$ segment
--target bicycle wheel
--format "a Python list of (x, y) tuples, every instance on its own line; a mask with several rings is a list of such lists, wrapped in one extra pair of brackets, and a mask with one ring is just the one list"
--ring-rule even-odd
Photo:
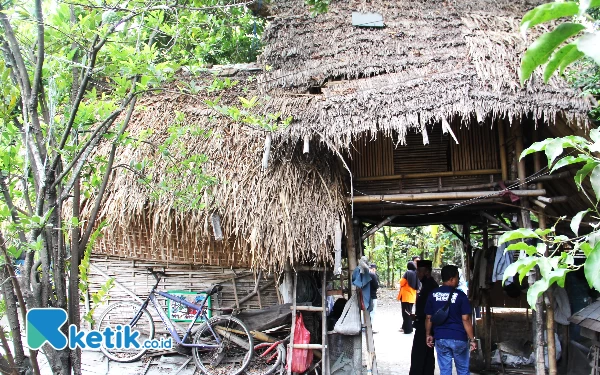
[[(138, 317), (136, 321), (131, 325), (131, 330), (141, 332), (138, 337), (138, 341), (141, 345), (146, 340), (154, 338), (154, 323), (150, 314), (146, 309), (142, 310), (140, 304), (129, 302), (120, 302), (111, 305), (105, 310), (98, 321), (97, 330), (103, 332), (105, 328), (109, 327), (115, 332), (119, 326), (124, 327), (131, 324), (134, 317)], [(134, 347), (117, 349), (115, 348), (107, 348), (102, 345), (100, 349), (109, 359), (118, 362), (131, 362), (139, 360), (147, 350), (142, 347), (138, 348)], [(115, 337), (113, 337), (111, 342), (115, 343)]]
[(253, 352), (253, 340), (247, 327), (237, 318), (226, 316), (216, 316), (200, 326), (194, 338), (194, 344), (215, 345), (215, 348), (206, 348), (206, 349), (194, 347), (192, 353), (197, 367), (206, 375), (237, 375), (242, 373), (251, 361)]
[(275, 373), (281, 366), (286, 352), (283, 344), (279, 344), (272, 348), (273, 344), (271, 343), (262, 343), (254, 346), (254, 355), (249, 365), (245, 371), (245, 375), (267, 375)]

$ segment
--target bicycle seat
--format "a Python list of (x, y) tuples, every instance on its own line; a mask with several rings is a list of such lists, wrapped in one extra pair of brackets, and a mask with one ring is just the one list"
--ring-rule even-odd
[(222, 286), (218, 285), (214, 285), (205, 290), (199, 293), (204, 293), (210, 296), (222, 290), (223, 288)]
[(153, 275), (155, 279), (159, 280), (161, 278), (166, 276), (165, 272), (161, 271), (156, 271), (151, 267), (147, 267), (147, 271)]

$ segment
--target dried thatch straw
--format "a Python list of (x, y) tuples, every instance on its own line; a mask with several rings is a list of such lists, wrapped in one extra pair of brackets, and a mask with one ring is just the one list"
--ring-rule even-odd
[[(249, 266), (271, 270), (280, 270), (287, 260), (303, 263), (330, 260), (336, 222), (343, 220), (344, 206), (341, 177), (334, 157), (320, 154), (316, 144), (309, 156), (303, 155), (301, 145), (280, 141), (274, 144), (268, 169), (263, 172), (261, 165), (265, 132), (231, 122), (203, 104), (206, 98), (213, 99), (216, 94), (188, 95), (171, 91), (140, 100), (130, 126), (131, 137), (137, 138), (144, 130), (152, 129), (153, 133), (137, 147), (127, 146), (119, 152), (116, 163), (128, 165), (147, 159), (154, 161), (144, 173), (152, 175), (152, 185), (156, 186), (163, 181), (181, 180), (187, 187), (198, 183), (198, 177), (191, 175), (184, 169), (172, 170), (173, 162), (178, 163), (189, 153), (203, 153), (209, 158), (203, 168), (206, 174), (217, 178), (218, 183), (210, 188), (211, 195), (206, 194), (210, 202), (208, 210), (183, 211), (176, 206), (174, 195), (162, 194), (155, 200), (151, 199), (152, 188), (141, 182), (136, 174), (126, 169), (116, 169), (111, 187), (103, 204), (102, 216), (110, 224), (106, 234), (96, 248), (97, 253), (125, 256), (129, 258), (230, 266)], [(184, 124), (212, 131), (209, 137), (185, 135), (168, 149), (172, 157), (166, 157), (154, 146), (162, 143), (168, 136), (168, 129), (176, 119), (178, 111), (184, 114)], [(215, 242), (210, 217), (214, 212), (219, 215), (225, 238), (223, 243)], [(224, 104), (237, 102), (237, 96), (248, 96), (239, 87), (220, 93)], [(99, 153), (107, 153), (109, 145), (105, 144)]]
[[(439, 123), (457, 116), (468, 121), (473, 114), (481, 121), (488, 115), (514, 117), (530, 113), (551, 123), (558, 114), (576, 125), (587, 127), (590, 105), (559, 78), (553, 78), (549, 85), (544, 84), (539, 73), (522, 88), (519, 82), (518, 71), (521, 55), (531, 40), (525, 41), (518, 31), (519, 22), (524, 13), (542, 1), (477, 1), (473, 2), (412, 0), (392, 1), (340, 1), (332, 3), (328, 13), (312, 18), (301, 0), (290, 0), (274, 3), (275, 19), (264, 32), (265, 48), (259, 63), (273, 67), (259, 77), (261, 88), (277, 97), (272, 104), (272, 108), (285, 107), (288, 100), (300, 101), (309, 99), (293, 97), (294, 93), (302, 93), (312, 86), (324, 86), (322, 95), (317, 95), (304, 106), (301, 121), (289, 130), (288, 135), (297, 138), (316, 132), (337, 147), (347, 148), (354, 136), (367, 130), (391, 135), (397, 131), (400, 143), (404, 143), (406, 131), (410, 128), (423, 129), (426, 123)], [(352, 11), (377, 12), (383, 15), (385, 28), (365, 28), (353, 26), (351, 20)]]

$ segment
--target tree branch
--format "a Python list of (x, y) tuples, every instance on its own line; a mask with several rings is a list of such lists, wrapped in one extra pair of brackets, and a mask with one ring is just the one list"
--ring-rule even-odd
[[(20, 219), (18, 215), (17, 210), (15, 206), (11, 196), (10, 197), (10, 192), (6, 183), (4, 174), (0, 171), (0, 189), (4, 198), (6, 204), (10, 211), (12, 220), (16, 224), (20, 224)], [(17, 230), (19, 239), (23, 245), (27, 242), (25, 234), (23, 230), (19, 228)]]
[(61, 200), (66, 199), (69, 195), (77, 175), (79, 174), (89, 156), (99, 142), (102, 135), (106, 133), (105, 129), (108, 129), (127, 106), (136, 96), (134, 92), (126, 98), (118, 109), (114, 111), (109, 116), (94, 132), (73, 160), (55, 181), (52, 186), (54, 186), (62, 181), (63, 178), (68, 174), (70, 170), (74, 168), (72, 176), (66, 185), (61, 196)]
[[(119, 140), (127, 128), (129, 124), (137, 99), (137, 96), (134, 95), (125, 119), (117, 136), (113, 142), (109, 157), (105, 174), (95, 202), (95, 204), (90, 216), (86, 230), (82, 237), (79, 245), (80, 249), (84, 249), (87, 245), (88, 240), (94, 229), (94, 225), (99, 213), (101, 203), (112, 172), (116, 151)], [(133, 80), (132, 90), (134, 89), (137, 78)]]
[(31, 93), (31, 87), (23, 57), (20, 50), (18, 42), (8, 18), (4, 12), (4, 8), (0, 2), (0, 23), (5, 30), (5, 34), (8, 40), (9, 49), (16, 64), (15, 68), (19, 77), (20, 77), (22, 92), (27, 98)]
[(32, 89), (29, 100), (30, 100), (30, 111), (37, 112), (38, 98), (38, 94), (40, 89), (42, 77), (42, 73), (45, 55), (44, 46), (45, 46), (43, 18), (41, 0), (35, 0), (35, 12), (37, 27), (37, 58), (32, 85)]

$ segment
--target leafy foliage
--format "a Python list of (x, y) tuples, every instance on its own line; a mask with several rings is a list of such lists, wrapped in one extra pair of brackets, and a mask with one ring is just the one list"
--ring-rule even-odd
[[(542, 23), (566, 17), (574, 18), (572, 22), (561, 23), (553, 30), (543, 34), (531, 44), (523, 56), (519, 73), (522, 83), (530, 78), (537, 67), (546, 64), (543, 76), (546, 83), (558, 68), (561, 75), (566, 67), (585, 56), (600, 64), (600, 32), (594, 27), (590, 16), (586, 12), (590, 9), (600, 7), (600, 0), (591, 0), (578, 3), (571, 1), (543, 4), (528, 12), (523, 18), (521, 24), (521, 30), (524, 34), (528, 29)], [(581, 34), (582, 30), (584, 33), (573, 41), (559, 48), (565, 42), (575, 36)]]
[(365, 253), (371, 261), (377, 264), (381, 280), (391, 287), (395, 287), (395, 282), (400, 279), (406, 269), (408, 261), (414, 256), (418, 256), (424, 259), (431, 259), (434, 263), (434, 267), (438, 268), (446, 264), (461, 264), (462, 242), (442, 226), (436, 225), (410, 228), (404, 227), (384, 227), (368, 239), (365, 248)]
[[(600, 291), (600, 236), (600, 229), (598, 205), (600, 201), (600, 159), (596, 156), (600, 148), (600, 129), (593, 129), (590, 133), (591, 140), (574, 136), (547, 139), (533, 144), (521, 154), (521, 158), (535, 152), (545, 152), (548, 159), (548, 166), (552, 172), (571, 165), (580, 167), (574, 179), (577, 186), (589, 200), (591, 208), (578, 212), (570, 221), (570, 227), (576, 237), (572, 238), (556, 234), (556, 227), (543, 230), (539, 229), (533, 230), (524, 228), (506, 233), (500, 237), (499, 243), (532, 239), (538, 242), (536, 246), (521, 242), (509, 246), (506, 251), (524, 250), (527, 256), (510, 265), (503, 274), (505, 279), (518, 273), (521, 280), (535, 267), (539, 267), (541, 278), (529, 288), (527, 296), (530, 306), (534, 308), (538, 297), (556, 282), (562, 288), (567, 274), (583, 267), (585, 275), (590, 287)], [(581, 250), (586, 258), (584, 265), (575, 265), (574, 255)], [(586, 223), (585, 234), (580, 234), (583, 221), (588, 216), (597, 221)], [(571, 154), (561, 157), (565, 149), (573, 150)], [(590, 185), (586, 184), (589, 177)]]
[[(118, 147), (137, 144), (142, 140), (132, 138), (127, 129), (138, 96), (159, 90), (185, 67), (191, 74), (189, 87), (214, 92), (234, 83), (216, 79), (210, 87), (200, 88), (193, 85), (195, 73), (205, 70), (209, 65), (253, 61), (260, 50), (259, 38), (265, 21), (257, 18), (242, 4), (221, 0), (196, 0), (164, 3), (138, 0), (124, 2), (115, 0), (62, 2), (18, 0), (0, 3), (0, 43), (3, 56), (0, 62), (0, 230), (7, 240), (7, 249), (12, 257), (25, 257), (25, 267), (19, 280), (25, 295), (27, 308), (57, 307), (69, 310), (70, 317), (79, 315), (79, 303), (67, 297), (87, 290), (89, 257), (103, 197), (115, 169), (113, 157)], [(210, 185), (213, 181), (204, 174), (201, 165), (207, 159), (200, 153), (186, 153), (176, 167), (182, 170), (180, 183), (165, 184), (155, 189), (163, 193), (176, 195), (180, 200), (201, 208), (200, 202), (188, 199), (198, 192), (199, 185), (189, 187), (183, 183), (192, 176), (202, 185)], [(46, 353), (54, 371), (79, 374), (76, 362), (70, 362), (68, 350), (61, 352), (50, 350)], [(179, 137), (202, 131), (185, 125), (175, 119), (166, 144), (158, 146), (165, 155), (171, 147), (178, 147)], [(64, 207), (80, 204), (80, 198), (93, 210), (89, 220), (81, 221), (75, 212), (73, 218)], [(94, 305), (107, 299), (113, 281), (109, 282), (90, 297)], [(121, 166), (144, 179), (145, 161), (133, 161), (131, 165)], [(102, 141), (110, 146), (111, 154), (92, 156)], [(39, 375), (36, 353), (30, 353), (32, 372)], [(74, 248), (80, 250), (72, 256), (73, 264), (65, 261)], [(81, 268), (75, 261), (81, 256)], [(17, 315), (16, 309), (6, 313)], [(24, 363), (16, 363), (22, 371)]]

